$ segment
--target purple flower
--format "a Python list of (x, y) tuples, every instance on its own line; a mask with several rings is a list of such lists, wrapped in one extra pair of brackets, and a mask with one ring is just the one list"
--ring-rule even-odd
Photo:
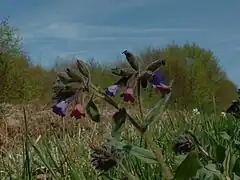
[(120, 86), (118, 85), (113, 85), (109, 86), (106, 90), (106, 94), (110, 96), (115, 96), (117, 92), (120, 88)]
[(152, 80), (152, 84), (154, 88), (158, 91), (159, 91), (163, 94), (169, 93), (171, 91), (171, 87), (168, 87), (170, 86), (164, 84), (164, 76), (160, 74), (162, 73), (158, 72), (155, 72), (153, 75)]
[(152, 80), (152, 84), (155, 85), (159, 85), (164, 83), (164, 76), (160, 74), (162, 73), (159, 72), (155, 72), (153, 75)]
[(61, 101), (61, 102), (57, 104), (52, 107), (52, 111), (58, 115), (62, 117), (65, 117), (66, 115), (67, 102), (65, 101)]

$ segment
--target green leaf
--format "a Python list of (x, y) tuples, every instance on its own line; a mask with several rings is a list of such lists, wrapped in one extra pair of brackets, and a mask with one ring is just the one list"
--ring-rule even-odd
[(240, 176), (239, 176), (234, 173), (233, 174), (233, 180), (240, 180)]
[(111, 133), (112, 137), (113, 137), (118, 140), (120, 140), (121, 133), (123, 129), (124, 124), (126, 120), (127, 114), (126, 115), (126, 110), (127, 109), (123, 108), (121, 109), (113, 115), (112, 120), (112, 131)]
[(240, 150), (240, 141), (236, 140), (234, 140), (234, 145), (235, 143), (236, 148)]
[(174, 168), (176, 168), (177, 169), (187, 156), (188, 155), (182, 154), (180, 155), (175, 156), (174, 163), (173, 164)]
[(152, 76), (152, 72), (150, 71), (144, 71), (140, 73), (138, 79), (139, 80), (146, 79), (148, 79)]
[(225, 158), (225, 154), (226, 148), (220, 145), (216, 145), (216, 158), (219, 163), (222, 163), (223, 162)]
[(100, 122), (100, 114), (98, 108), (92, 100), (92, 98), (91, 98), (86, 107), (86, 111), (92, 120), (96, 122)]
[(148, 65), (147, 69), (148, 71), (152, 71), (152, 72), (158, 69), (161, 65), (165, 65), (165, 60), (157, 60)]
[(60, 72), (58, 73), (57, 74), (57, 75), (62, 83), (65, 84), (69, 84), (67, 83), (75, 82), (64, 72)]
[(77, 60), (77, 66), (81, 74), (88, 78), (89, 76), (89, 71), (86, 65), (83, 61), (79, 60)]
[(151, 164), (156, 164), (157, 162), (157, 160), (155, 154), (151, 151), (147, 149), (142, 148), (137, 146), (125, 145), (123, 148), (125, 151), (129, 153), (129, 155), (135, 156), (137, 158), (146, 163)]
[(71, 180), (85, 180), (86, 179), (82, 171), (77, 171), (71, 167), (69, 168), (69, 172)]
[(240, 176), (240, 156), (235, 162), (233, 169), (233, 172), (238, 176)]
[(138, 71), (139, 68), (137, 60), (135, 56), (130, 52), (126, 50), (122, 53), (125, 55), (128, 62), (134, 70)]
[(113, 68), (111, 70), (112, 74), (123, 77), (127, 78), (131, 76), (135, 73), (132, 69), (128, 69), (127, 67), (127, 69)]
[[(144, 125), (145, 129), (146, 128), (157, 119), (161, 119), (162, 118), (158, 116), (162, 116), (164, 112), (165, 107), (171, 96), (171, 93), (170, 93), (165, 97), (164, 101), (161, 99), (157, 102), (153, 108), (148, 112), (144, 119), (145, 124)], [(173, 79), (170, 83), (170, 85), (171, 87), (174, 81)]]
[(199, 169), (197, 172), (196, 178), (199, 180), (225, 180), (225, 178), (221, 173), (221, 172), (216, 169), (216, 165), (214, 164), (209, 164), (207, 165), (203, 168)]
[(148, 84), (148, 80), (151, 78), (152, 74), (152, 72), (150, 71), (144, 71), (139, 75), (138, 80), (141, 84), (142, 88), (146, 88)]
[(195, 176), (198, 170), (202, 168), (202, 166), (200, 160), (199, 160), (197, 152), (192, 152), (188, 154), (188, 155), (180, 165), (177, 169), (176, 172), (175, 177), (174, 175), (174, 180), (187, 180)]
[(227, 132), (223, 131), (224, 132), (220, 132), (220, 137), (224, 138), (223, 139), (228, 141), (231, 140), (231, 137)]
[(83, 78), (75, 72), (71, 70), (68, 68), (66, 68), (66, 73), (67, 73), (69, 77), (71, 77), (73, 81), (78, 82), (83, 82)]
[(236, 161), (236, 159), (230, 148), (229, 148), (226, 150), (225, 157), (223, 164), (223, 168), (225, 176), (229, 178), (229, 180), (232, 174), (232, 171), (234, 167), (234, 165)]
[(129, 78), (123, 77), (119, 79), (119, 80), (114, 83), (115, 84), (120, 86), (121, 87), (126, 86), (128, 79)]

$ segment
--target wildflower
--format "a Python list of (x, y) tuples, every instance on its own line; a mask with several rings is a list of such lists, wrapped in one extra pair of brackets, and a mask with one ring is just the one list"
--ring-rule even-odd
[(226, 112), (221, 112), (221, 116), (223, 117), (226, 117)]
[(156, 72), (153, 74), (152, 81), (153, 88), (155, 88), (155, 89), (160, 91), (163, 95), (169, 93), (171, 91), (171, 87), (167, 85), (164, 84), (164, 77), (159, 73), (161, 72)]
[(193, 114), (194, 115), (200, 115), (200, 113), (197, 108), (195, 108), (192, 110)]
[(179, 153), (184, 153), (189, 152), (195, 148), (195, 146), (194, 139), (190, 136), (187, 134), (181, 134), (181, 135), (177, 137), (174, 141), (174, 143), (173, 148), (174, 152)]
[(52, 111), (58, 115), (62, 117), (65, 117), (66, 115), (67, 102), (65, 101), (61, 101), (61, 102), (57, 104), (52, 107)]
[(134, 102), (133, 88), (128, 88), (130, 87), (126, 88), (126, 89), (123, 95), (125, 103), (126, 102), (132, 102), (130, 103)]
[(118, 85), (112, 85), (108, 87), (105, 92), (106, 92), (107, 95), (111, 96), (115, 96), (117, 92), (120, 88), (120, 86)]
[(115, 159), (112, 147), (110, 147), (106, 145), (98, 146), (91, 144), (88, 146), (90, 147), (92, 151), (91, 156), (91, 162), (94, 168), (98, 170), (107, 171), (113, 167), (117, 165), (117, 163)]
[(84, 109), (84, 107), (80, 104), (76, 104), (73, 109), (70, 115), (71, 117), (75, 117), (77, 119), (81, 119), (81, 118), (86, 116)]

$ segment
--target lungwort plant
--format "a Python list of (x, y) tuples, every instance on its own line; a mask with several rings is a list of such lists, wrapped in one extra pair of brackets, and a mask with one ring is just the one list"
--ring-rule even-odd
[[(68, 68), (64, 73), (58, 73), (58, 80), (53, 89), (53, 100), (54, 104), (52, 108), (55, 113), (62, 117), (67, 116), (67, 109), (71, 109), (70, 116), (79, 119), (87, 115), (96, 123), (101, 121), (99, 108), (95, 102), (95, 98), (101, 98), (117, 110), (112, 117), (112, 124), (111, 137), (106, 139), (106, 141), (99, 145), (89, 143), (91, 151), (91, 161), (94, 168), (100, 171), (100, 175), (105, 178), (114, 179), (114, 177), (109, 177), (108, 172), (115, 167), (120, 167), (116, 170), (123, 173), (125, 179), (162, 179), (171, 180), (169, 179), (179, 180), (196, 179), (200, 180), (209, 179), (234, 179), (236, 180), (240, 178), (239, 158), (232, 161), (231, 155), (232, 149), (230, 148), (224, 149), (224, 165), (220, 166), (213, 155), (204, 149), (192, 132), (188, 132), (175, 138), (173, 151), (180, 155), (176, 157), (178, 164), (175, 168), (170, 165), (168, 161), (164, 158), (163, 151), (154, 139), (154, 137), (149, 127), (153, 124), (162, 119), (165, 107), (171, 95), (173, 80), (167, 86), (164, 81), (164, 76), (157, 70), (161, 66), (166, 64), (165, 60), (157, 60), (148, 65), (145, 69), (141, 69), (136, 56), (126, 50), (122, 53), (125, 55), (130, 67), (125, 69), (117, 68), (112, 68), (112, 73), (118, 76), (119, 80), (111, 84), (105, 89), (98, 88), (91, 82), (91, 75), (87, 65), (83, 61), (77, 60), (78, 72)], [(159, 102), (151, 109), (147, 113), (143, 113), (142, 105), (141, 92), (142, 88), (154, 88), (156, 92), (161, 94)], [(127, 122), (133, 124), (141, 139), (145, 141), (139, 145), (133, 144), (123, 137), (124, 130)], [(124, 89), (120, 95), (124, 101), (130, 103), (137, 102), (139, 109), (139, 116), (132, 115), (124, 106), (114, 98), (121, 89)], [(127, 168), (131, 161), (134, 165), (134, 170)], [(140, 161), (149, 166), (139, 166)], [(154, 174), (154, 169), (158, 169), (160, 174)], [(144, 171), (153, 174), (144, 175)]]

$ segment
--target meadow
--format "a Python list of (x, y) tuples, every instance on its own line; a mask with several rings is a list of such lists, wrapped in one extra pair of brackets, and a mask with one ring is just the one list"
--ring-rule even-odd
[[(65, 61), (51, 69), (45, 69), (39, 65), (35, 65), (26, 57), (14, 35), (14, 29), (4, 20), (0, 26), (1, 49), (0, 60), (0, 72), (2, 79), (0, 83), (0, 148), (1, 152), (0, 175), (1, 179), (14, 179), (18, 180), (69, 179), (79, 180), (83, 179), (150, 180), (166, 179), (183, 180), (223, 180), (227, 179), (240, 180), (240, 121), (229, 114), (221, 113), (233, 99), (237, 97), (237, 88), (228, 78), (226, 74), (221, 68), (212, 52), (199, 47), (195, 43), (182, 45), (171, 44), (162, 49), (146, 49), (137, 56), (125, 53), (126, 60), (114, 62), (110, 67), (103, 67), (93, 60), (89, 61)], [(167, 86), (162, 85), (163, 81), (159, 76), (155, 82), (152, 77), (157, 76), (156, 72), (161, 72), (165, 77), (164, 82)], [(117, 85), (117, 89), (105, 89), (112, 85)], [(54, 113), (52, 107), (56, 108)]]

